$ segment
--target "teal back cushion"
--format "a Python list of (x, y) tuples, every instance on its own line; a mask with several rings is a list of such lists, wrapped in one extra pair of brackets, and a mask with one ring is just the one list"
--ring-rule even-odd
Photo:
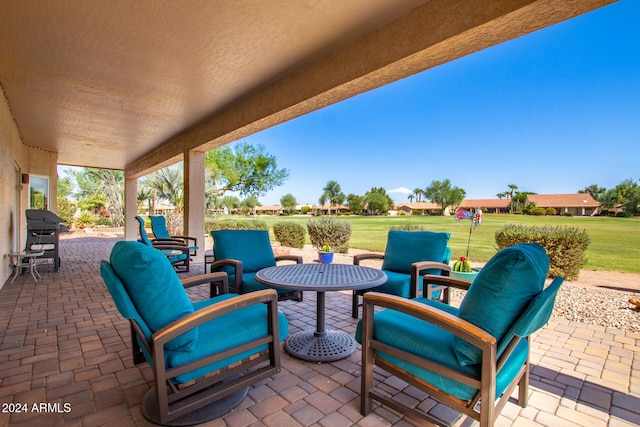
[(144, 226), (144, 221), (142, 217), (138, 216), (134, 218), (138, 221), (139, 227), (140, 240), (144, 243), (149, 246), (152, 246), (152, 243), (148, 237)]
[[(194, 311), (193, 306), (173, 267), (162, 252), (154, 248), (138, 242), (126, 241), (120, 241), (115, 244), (110, 257), (111, 266), (123, 283), (130, 298), (138, 312), (150, 330), (154, 332)], [(191, 351), (195, 345), (198, 337), (197, 328), (175, 338), (166, 344), (165, 348), (170, 350)]]
[(268, 231), (264, 230), (219, 230), (211, 232), (214, 242), (214, 258), (217, 260), (231, 259), (241, 261), (243, 265), (243, 272), (256, 272), (264, 268), (276, 265), (275, 257), (270, 242)]
[(150, 216), (151, 226), (152, 226), (152, 230), (156, 238), (171, 238), (166, 226), (166, 218), (163, 216)]
[(442, 262), (445, 258), (445, 253), (450, 235), (449, 233), (439, 232), (391, 230), (388, 234), (387, 242), (382, 269), (402, 273), (410, 273), (411, 268), (411, 264), (421, 261), (429, 261)]
[[(540, 245), (533, 243), (526, 243), (512, 246), (504, 249), (491, 258), (475, 279), (466, 294), (460, 306), (459, 317), (477, 326), (491, 334), (500, 342), (507, 332), (528, 306), (531, 300), (542, 292), (549, 267), (549, 260), (545, 250)], [(476, 347), (457, 337), (454, 340), (454, 349), (460, 364), (465, 365), (481, 363), (481, 351)]]

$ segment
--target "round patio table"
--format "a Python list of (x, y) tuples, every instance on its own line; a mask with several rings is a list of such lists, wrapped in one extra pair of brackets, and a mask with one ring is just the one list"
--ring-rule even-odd
[(305, 330), (294, 334), (288, 337), (285, 342), (285, 348), (292, 356), (305, 360), (317, 362), (325, 362), (339, 360), (347, 357), (355, 351), (356, 344), (355, 339), (343, 331), (327, 330), (325, 326), (325, 292), (330, 291), (370, 289), (386, 282), (387, 278), (386, 274), (380, 270), (356, 265), (342, 264), (317, 264), (292, 264), (270, 267), (260, 270), (255, 277), (257, 281), (266, 285), (279, 288), (304, 291), (317, 291), (317, 299), (316, 330)]
[(28, 267), (31, 274), (35, 282), (38, 282), (37, 277), (42, 278), (36, 268), (37, 265), (36, 260), (39, 257), (44, 255), (44, 251), (23, 251), (21, 252), (14, 252), (7, 254), (12, 260), (12, 264), (15, 270), (13, 277), (10, 283), (13, 284), (18, 275), (20, 275), (23, 267)]

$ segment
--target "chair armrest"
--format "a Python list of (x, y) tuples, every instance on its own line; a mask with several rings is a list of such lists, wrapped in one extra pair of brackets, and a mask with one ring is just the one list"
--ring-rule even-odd
[[(242, 294), (242, 284), (243, 266), (242, 262), (238, 260), (228, 259), (224, 259), (222, 260), (214, 260), (210, 265), (210, 272), (212, 273), (217, 271), (221, 271), (225, 267), (232, 267), (234, 270), (234, 280), (231, 290), (235, 293)], [(206, 265), (205, 270), (206, 272)]]
[(451, 299), (451, 288), (455, 288), (467, 291), (471, 283), (465, 280), (453, 278), (449, 276), (431, 275), (425, 275), (423, 279), (422, 296), (431, 299), (433, 292), (440, 290), (444, 293), (442, 299), (444, 303), (449, 304)]
[(189, 250), (187, 246), (182, 244), (177, 244), (170, 242), (163, 243), (153, 242), (153, 247), (159, 250), (174, 250), (182, 252), (184, 254), (188, 254)]
[(359, 265), (361, 261), (371, 259), (383, 260), (385, 255), (381, 254), (369, 253), (365, 253), (363, 254), (357, 254), (353, 256), (353, 264), (355, 265)]
[[(188, 241), (193, 241), (193, 245), (191, 246), (197, 246), (197, 238), (188, 236), (176, 235), (175, 236), (171, 236), (171, 238), (176, 239), (180, 239), (184, 241), (190, 240)], [(186, 241), (185, 243), (187, 243)]]
[(281, 255), (276, 257), (275, 258), (276, 262), (281, 261), (296, 261), (297, 265), (303, 263), (303, 257), (298, 255)]
[(486, 331), (467, 321), (432, 306), (414, 301), (409, 299), (387, 294), (371, 291), (364, 294), (363, 322), (367, 323), (367, 319), (372, 318), (374, 311), (374, 307), (378, 307), (387, 308), (401, 312), (435, 325), (461, 338), (484, 351), (490, 347), (497, 347), (497, 339)]
[(186, 245), (185, 241), (183, 239), (175, 238), (152, 238), (154, 239), (150, 239), (153, 244), (167, 244), (182, 245)]
[(228, 275), (223, 272), (217, 272), (186, 278), (181, 280), (184, 288), (188, 288), (205, 283), (210, 283), (210, 297), (229, 293), (228, 282)]
[[(410, 297), (414, 298), (418, 297), (420, 293), (419, 288), (420, 273), (425, 270), (430, 269), (438, 269), (447, 275), (450, 270), (450, 265), (439, 262), (429, 261), (419, 261), (411, 264), (410, 277)], [(424, 293), (424, 286), (423, 291)]]

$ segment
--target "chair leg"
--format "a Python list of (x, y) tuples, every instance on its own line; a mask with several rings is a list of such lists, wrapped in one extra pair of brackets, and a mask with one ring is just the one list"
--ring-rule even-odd
[(523, 408), (527, 407), (528, 401), (528, 387), (530, 374), (529, 369), (530, 371), (530, 363), (528, 358), (525, 364), (525, 369), (524, 373), (521, 378), (518, 387), (518, 404)]
[(359, 296), (356, 290), (352, 291), (352, 318), (357, 319), (358, 319), (359, 303)]
[[(364, 304), (363, 309), (363, 319), (361, 363), (361, 394), (360, 411), (363, 416), (368, 415), (372, 409), (372, 398), (369, 392), (373, 386), (373, 373), (374, 369), (373, 352), (370, 345), (370, 341), (373, 333), (373, 307), (371, 307), (368, 313), (364, 312), (368, 307)], [(354, 298), (357, 298), (357, 293), (353, 292)], [(356, 306), (356, 315), (357, 313), (357, 304)]]

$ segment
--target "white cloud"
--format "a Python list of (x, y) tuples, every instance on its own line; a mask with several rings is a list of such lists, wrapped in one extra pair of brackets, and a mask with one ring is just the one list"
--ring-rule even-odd
[(400, 187), (392, 190), (389, 190), (389, 193), (396, 193), (407, 194), (411, 194), (414, 192), (404, 187)]

